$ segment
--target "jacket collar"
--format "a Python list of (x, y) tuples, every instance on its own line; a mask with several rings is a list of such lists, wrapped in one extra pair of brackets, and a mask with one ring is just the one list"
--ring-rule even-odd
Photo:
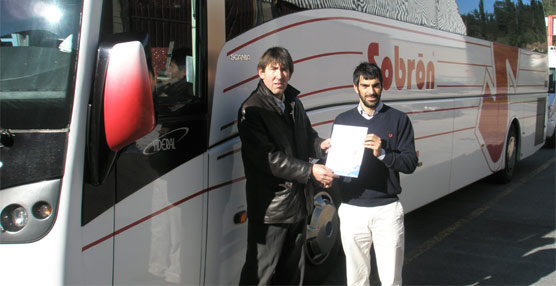
[[(259, 80), (259, 83), (257, 89), (264, 99), (275, 111), (279, 113), (283, 113), (280, 106), (276, 102), (273, 98), (276, 98), (272, 92), (267, 88), (262, 80)], [(293, 106), (295, 99), (301, 92), (289, 84), (284, 92), (284, 104), (289, 104)]]

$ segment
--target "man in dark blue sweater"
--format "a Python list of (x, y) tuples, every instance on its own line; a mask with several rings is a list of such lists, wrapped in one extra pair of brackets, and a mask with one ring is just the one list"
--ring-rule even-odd
[(382, 84), (382, 75), (378, 66), (365, 62), (356, 67), (353, 76), (354, 89), (359, 96), (358, 106), (337, 116), (333, 124), (367, 127), (368, 131), (364, 142), (365, 150), (358, 178), (343, 177), (338, 181), (342, 196), (342, 203), (339, 209), (341, 236), (346, 259), (347, 285), (369, 285), (371, 245), (374, 243), (378, 271), (382, 285), (401, 285), (404, 250), (404, 235), (403, 210), (398, 197), (401, 192), (399, 172), (408, 174), (413, 172), (417, 166), (418, 160), (415, 149), (413, 128), (409, 118), (406, 114), (388, 106), (381, 102)]

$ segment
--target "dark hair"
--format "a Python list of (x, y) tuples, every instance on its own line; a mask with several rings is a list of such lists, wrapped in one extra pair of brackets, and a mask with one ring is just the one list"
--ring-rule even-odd
[(378, 79), (382, 86), (383, 77), (382, 79), (382, 74), (380, 69), (376, 64), (367, 62), (362, 62), (356, 67), (354, 72), (353, 75), (353, 82), (355, 86), (358, 86), (361, 75), (365, 80), (374, 79)]
[(191, 50), (190, 48), (182, 47), (184, 48), (179, 48), (174, 50), (172, 53), (171, 61), (175, 62), (178, 67), (180, 70), (184, 70), (186, 65), (186, 58), (187, 56), (191, 56)]
[(280, 47), (272, 47), (267, 50), (261, 57), (258, 64), (257, 68), (264, 71), (267, 65), (275, 63), (279, 64), (280, 66), (289, 69), (290, 75), (293, 74), (294, 68), (293, 61), (291, 56), (287, 49)]

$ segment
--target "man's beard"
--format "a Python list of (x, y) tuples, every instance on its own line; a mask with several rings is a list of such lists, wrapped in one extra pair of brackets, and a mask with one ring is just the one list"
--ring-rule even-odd
[(359, 92), (359, 96), (364, 106), (371, 109), (375, 109), (378, 105), (380, 101), (380, 94), (378, 94), (375, 96), (377, 99), (377, 101), (373, 103), (371, 103), (367, 101), (365, 96), (360, 93), (362, 92)]

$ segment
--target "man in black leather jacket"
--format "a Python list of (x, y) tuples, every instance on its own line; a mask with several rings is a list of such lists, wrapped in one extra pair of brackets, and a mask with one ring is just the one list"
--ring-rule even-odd
[(335, 176), (331, 170), (323, 165), (310, 163), (310, 158), (319, 158), (330, 146), (330, 140), (319, 138), (317, 132), (313, 129), (301, 102), (297, 97), (299, 91), (288, 85), (293, 69), (293, 61), (288, 51), (280, 47), (273, 47), (266, 51), (259, 61), (258, 70), (260, 81), (257, 87), (241, 106), (238, 113), (238, 125), (242, 146), (242, 155), (246, 178), (247, 211), (249, 220), (247, 253), (240, 280), (240, 285), (266, 285), (273, 284), (284, 285), (301, 284), (303, 280), (306, 218), (312, 207), (313, 195), (306, 186), (314, 181), (324, 187), (329, 187)]

